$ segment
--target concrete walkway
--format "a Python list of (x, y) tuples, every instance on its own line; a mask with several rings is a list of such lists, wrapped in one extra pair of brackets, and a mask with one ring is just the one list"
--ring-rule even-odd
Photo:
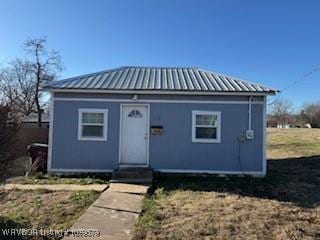
[(70, 184), (11, 184), (7, 183), (9, 184), (0, 185), (0, 190), (11, 190), (16, 189), (27, 190), (31, 190), (44, 189), (52, 191), (85, 191), (90, 190), (102, 192), (103, 191), (109, 186), (105, 184), (90, 184), (86, 185)]
[(109, 188), (104, 192), (100, 196), (76, 222), (71, 229), (95, 229), (100, 233), (100, 237), (66, 237), (65, 240), (85, 239), (96, 240), (124, 240), (131, 239), (133, 235), (134, 226), (138, 217), (141, 212), (141, 207), (144, 196), (143, 196), (148, 190), (149, 186), (133, 184), (111, 183)]
[(137, 194), (145, 194), (147, 191), (149, 187), (148, 185), (131, 184), (121, 183), (111, 183), (109, 189), (107, 190), (114, 192), (130, 193)]

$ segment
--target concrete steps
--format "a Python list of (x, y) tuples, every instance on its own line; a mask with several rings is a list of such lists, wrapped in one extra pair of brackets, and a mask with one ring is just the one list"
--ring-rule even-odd
[(147, 183), (152, 183), (153, 179), (153, 172), (151, 169), (147, 168), (121, 168), (112, 172), (112, 177), (110, 182), (115, 183), (142, 183), (146, 184)]

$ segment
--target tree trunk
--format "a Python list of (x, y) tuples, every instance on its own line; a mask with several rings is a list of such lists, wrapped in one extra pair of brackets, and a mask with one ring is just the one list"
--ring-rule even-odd
[(38, 51), (37, 53), (37, 71), (36, 75), (37, 79), (36, 86), (36, 92), (35, 99), (37, 111), (38, 117), (38, 128), (41, 128), (42, 126), (42, 112), (41, 107), (39, 101), (39, 90), (41, 78), (40, 76), (41, 74), (41, 66), (38, 57)]
[(40, 106), (38, 96), (38, 92), (35, 98), (36, 98), (36, 104), (38, 119), (38, 128), (41, 128), (42, 126), (42, 110)]

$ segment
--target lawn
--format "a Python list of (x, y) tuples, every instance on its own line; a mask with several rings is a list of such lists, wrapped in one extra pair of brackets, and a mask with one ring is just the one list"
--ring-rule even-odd
[(268, 150), (267, 154), (269, 159), (294, 158), (300, 157), (319, 156), (320, 154), (320, 129), (301, 129), (297, 128), (289, 129), (267, 129), (267, 136)]
[[(28, 229), (65, 230), (71, 227), (72, 225), (97, 198), (100, 194), (98, 192), (90, 191), (58, 191), (36, 190), (29, 191), (23, 190), (12, 190), (10, 191), (0, 191), (0, 230), (5, 229), (17, 228), (19, 229), (23, 228)], [(1, 230), (0, 235), (0, 239), (57, 239), (53, 237), (44, 237), (36, 238), (35, 236), (31, 237), (22, 237), (14, 236), (11, 238), (2, 235), (3, 233)]]
[(230, 177), (226, 178), (212, 177), (203, 178), (199, 177), (165, 177), (159, 178), (156, 184), (154, 193), (146, 198), (143, 205), (144, 211), (138, 222), (136, 229), (135, 239), (241, 239), (249, 240), (254, 239), (320, 239), (320, 130), (312, 129), (270, 129), (268, 133), (268, 173), (265, 178), (239, 177)]

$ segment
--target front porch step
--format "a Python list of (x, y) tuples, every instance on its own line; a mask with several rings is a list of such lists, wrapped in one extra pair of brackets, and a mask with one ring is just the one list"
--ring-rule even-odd
[(112, 177), (110, 182), (125, 183), (152, 183), (153, 179), (153, 172), (151, 169), (147, 168), (136, 168), (132, 169), (124, 168), (126, 169), (121, 168), (112, 172)]
[(135, 179), (129, 178), (131, 179), (122, 178), (120, 179), (112, 179), (111, 178), (110, 183), (126, 183), (143, 184), (151, 184), (153, 180), (152, 178)]

